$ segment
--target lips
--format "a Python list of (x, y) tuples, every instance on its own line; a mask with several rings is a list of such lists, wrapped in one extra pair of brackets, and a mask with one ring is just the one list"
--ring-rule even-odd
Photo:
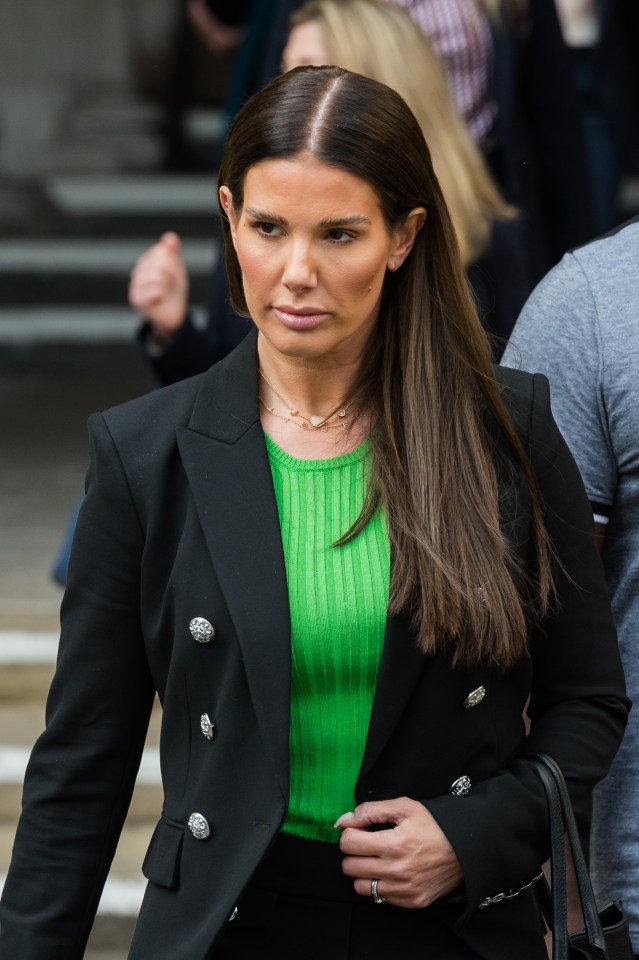
[(314, 307), (297, 308), (287, 305), (272, 308), (274, 313), (283, 325), (290, 329), (299, 330), (311, 329), (321, 323), (323, 319), (327, 316), (326, 312)]

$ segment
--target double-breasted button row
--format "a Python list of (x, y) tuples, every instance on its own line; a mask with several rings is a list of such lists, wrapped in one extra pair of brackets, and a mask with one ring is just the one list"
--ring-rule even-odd
[(471, 691), (464, 700), (464, 706), (466, 709), (470, 709), (480, 704), (484, 699), (486, 695), (486, 688), (482, 685)]
[[(197, 812), (193, 812), (188, 819), (188, 825), (189, 829), (195, 838), (199, 840), (205, 840), (210, 837), (211, 831), (208, 822), (204, 816)], [(208, 740), (213, 740), (215, 736), (215, 726), (211, 721), (207, 713), (203, 713), (200, 719), (200, 727), (203, 734)]]
[(194, 617), (189, 624), (189, 630), (194, 639), (199, 643), (206, 644), (210, 643), (215, 638), (215, 630), (209, 621), (201, 617)]
[(211, 721), (209, 716), (207, 713), (203, 713), (200, 719), (200, 726), (202, 734), (209, 740), (214, 740), (215, 736), (215, 724)]
[(196, 839), (201, 840), (209, 839), (211, 832), (208, 822), (204, 816), (197, 812), (193, 812), (188, 819), (188, 828)]
[(451, 785), (449, 789), (450, 793), (454, 796), (465, 796), (470, 792), (471, 786), (471, 780), (467, 775), (463, 775), (455, 780)]
[[(472, 785), (470, 778), (466, 775), (462, 775), (455, 780), (449, 787), (450, 794), (454, 796), (464, 796), (469, 793)], [(481, 685), (468, 693), (463, 704), (466, 710), (476, 707), (483, 701), (486, 696), (486, 690), (485, 686)]]

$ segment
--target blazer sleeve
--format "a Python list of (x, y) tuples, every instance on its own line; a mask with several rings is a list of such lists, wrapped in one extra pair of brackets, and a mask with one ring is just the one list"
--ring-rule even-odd
[(221, 257), (210, 274), (209, 284), (207, 324), (203, 329), (194, 325), (192, 312), (188, 312), (183, 323), (175, 333), (171, 343), (162, 351), (150, 351), (147, 344), (150, 328), (148, 321), (144, 323), (137, 335), (138, 344), (151, 367), (157, 381), (162, 387), (206, 371), (209, 367), (221, 360), (239, 344), (253, 327), (252, 322), (236, 313), (231, 306), (228, 282), (223, 259)]
[(98, 414), (90, 420), (91, 456), (86, 498), (80, 514), (71, 555), (68, 586), (62, 606), (60, 643), (57, 666), (46, 707), (46, 728), (34, 747), (26, 775), (22, 811), (1, 907), (0, 955), (26, 960), (81, 960), (133, 791), (153, 701), (154, 690), (144, 650), (140, 619), (140, 560), (144, 542), (143, 530), (130, 494), (120, 460), (103, 418)]
[(505, 769), (474, 787), (467, 797), (440, 797), (424, 802), (450, 840), (464, 873), (466, 902), (456, 922), (463, 926), (484, 898), (517, 889), (532, 879), (549, 855), (547, 813), (543, 787), (525, 757), (541, 751), (555, 758), (565, 776), (578, 819), (587, 819), (591, 794), (596, 783), (605, 776), (623, 735), (629, 706), (602, 567), (594, 542), (592, 514), (577, 468), (551, 416), (548, 381), (543, 375), (534, 375), (527, 444), (543, 506), (545, 523), (557, 556), (556, 571), (557, 598), (550, 612), (531, 634), (530, 653), (533, 673), (529, 707), (532, 728), (519, 753)]

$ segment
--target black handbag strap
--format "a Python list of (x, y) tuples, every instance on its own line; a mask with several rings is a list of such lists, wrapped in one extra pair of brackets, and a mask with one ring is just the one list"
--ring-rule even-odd
[(562, 772), (553, 759), (543, 754), (536, 754), (532, 759), (533, 766), (544, 786), (548, 806), (551, 846), (553, 960), (569, 960), (567, 886), (564, 835), (566, 835), (573, 862), (578, 893), (584, 918), (586, 938), (590, 946), (599, 950), (603, 960), (608, 960), (608, 954), (585, 858), (583, 852), (571, 802)]

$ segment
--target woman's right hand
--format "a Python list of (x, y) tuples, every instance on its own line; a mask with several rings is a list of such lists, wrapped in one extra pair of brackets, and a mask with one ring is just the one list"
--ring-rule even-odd
[(161, 343), (168, 344), (176, 332), (182, 325), (186, 316), (188, 305), (189, 279), (181, 251), (181, 241), (178, 233), (168, 232), (161, 236), (159, 242), (153, 245), (139, 257), (131, 273), (128, 294), (129, 304), (144, 315), (150, 323), (154, 337)]

